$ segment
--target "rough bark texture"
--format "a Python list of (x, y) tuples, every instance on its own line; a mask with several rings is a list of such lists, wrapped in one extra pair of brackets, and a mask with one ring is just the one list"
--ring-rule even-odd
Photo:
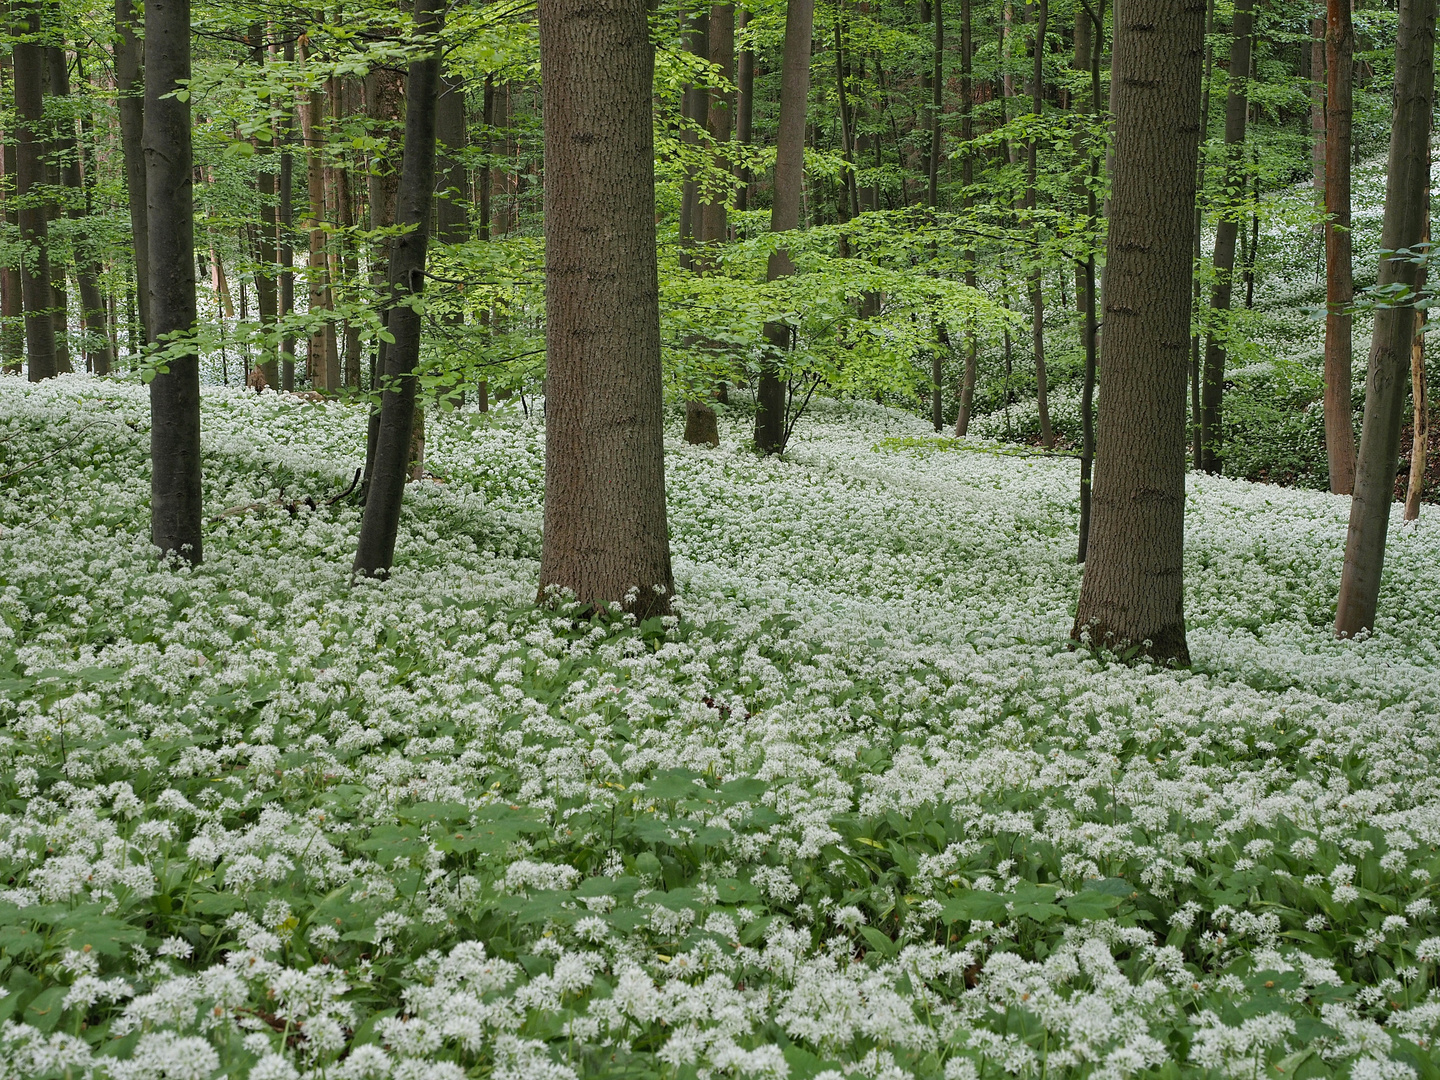
[(57, 374), (56, 340), (51, 314), (50, 261), (48, 255), (48, 222), (40, 190), (45, 181), (43, 158), (43, 89), (46, 73), (44, 49), (33, 40), (42, 27), (39, 0), (11, 5), (12, 32), (33, 39), (13, 41), (16, 124), (16, 197), (20, 234), (24, 247), (21, 271), (28, 377), (34, 383)]
[(1159, 662), (1188, 663), (1183, 604), (1186, 367), (1191, 298), (1191, 256), (1205, 6), (1195, 0), (1126, 0), (1116, 19), (1111, 89), (1115, 151), (1105, 287), (1104, 378), (1089, 547), (1073, 637), (1111, 648), (1133, 647)]
[[(1408, 306), (1384, 307), (1376, 313), (1368, 365), (1365, 406), (1335, 628), (1338, 636), (1351, 636), (1374, 627), (1396, 473), (1403, 409), (1415, 323), (1414, 309)], [(1429, 213), (1429, 135), (1434, 86), (1433, 54), (1436, 16), (1435, 0), (1400, 0), (1396, 56), (1395, 101), (1387, 170), (1387, 184), (1381, 243), (1384, 252), (1416, 247), (1426, 236)], [(1412, 260), (1381, 259), (1376, 288), (1399, 283), (1413, 290), (1420, 269)]]
[(1210, 298), (1210, 328), (1205, 351), (1201, 390), (1201, 467), (1208, 473), (1220, 471), (1219, 439), (1227, 349), (1225, 341), (1232, 298), (1236, 248), (1245, 186), (1243, 148), (1248, 107), (1248, 75), (1250, 70), (1253, 21), (1253, 0), (1237, 0), (1232, 24), (1225, 129), (1226, 166), (1224, 180), (1226, 195), (1217, 227), (1213, 260), (1215, 279)]
[[(786, 232), (799, 227), (804, 175), (803, 162), (806, 105), (809, 85), (809, 68), (814, 10), (814, 0), (788, 0), (782, 65), (781, 90), (771, 225), (772, 232)], [(786, 426), (786, 385), (773, 363), (763, 365), (757, 387), (755, 443), (766, 454), (783, 452)], [(772, 353), (777, 356), (789, 347), (791, 329), (784, 323), (768, 322), (763, 330)], [(787, 250), (779, 248), (768, 259), (767, 278), (772, 281), (795, 272)]]
[[(1083, 563), (1087, 560), (1092, 511), (1093, 469), (1095, 449), (1094, 397), (1098, 373), (1098, 338), (1096, 257), (1093, 243), (1076, 284), (1080, 294), (1083, 318), (1084, 366), (1081, 397), (1082, 434), (1080, 472), (1080, 508), (1077, 543), (1077, 562)], [(1089, 111), (1097, 116), (1103, 109), (1100, 69), (1104, 14), (1103, 0), (1097, 0), (1093, 8), (1094, 21), (1083, 35), (1077, 23), (1077, 62), (1083, 57), (1089, 68), (1091, 91)], [(1099, 220), (1097, 189), (1100, 180), (1101, 156), (1092, 145), (1089, 149), (1088, 182), (1086, 186), (1087, 217), (1092, 237), (1098, 236)], [(1083, 54), (1078, 43), (1083, 39), (1085, 46)], [(1212, 0), (1207, 9), (1214, 9)]]
[[(386, 576), (392, 565), (405, 484), (410, 473), (415, 420), (416, 378), (421, 332), (421, 317), (414, 305), (423, 289), (435, 172), (436, 115), (440, 76), (439, 40), (431, 50), (410, 62), (401, 173), (397, 191), (395, 224), (406, 230), (393, 238), (390, 248), (386, 324), (394, 340), (385, 349), (382, 396), (372, 472), (366, 498), (353, 573), (365, 576)], [(427, 37), (441, 34), (445, 0), (416, 0), (414, 12), (416, 34)]]
[(156, 374), (151, 384), (152, 540), (162, 553), (176, 552), (197, 565), (201, 560), (201, 495), (199, 361), (193, 337), (197, 319), (192, 196), (191, 104), (174, 94), (190, 78), (190, 0), (147, 0), (145, 12), (146, 69), (144, 126), (152, 336), (167, 353), (166, 370)]
[(142, 77), (142, 46), (135, 32), (135, 0), (115, 0), (115, 18), (117, 35), (114, 47), (114, 61), (119, 125), (124, 162), (136, 277), (136, 293), (139, 317), (145, 341), (149, 341), (148, 226), (143, 145), (144, 93)]
[(1350, 173), (1354, 36), (1350, 0), (1328, 0), (1326, 36), (1327, 94), (1325, 174), (1327, 308), (1324, 357), (1324, 411), (1330, 490), (1336, 494), (1349, 494), (1354, 490), (1356, 450), (1352, 400), (1352, 318), (1347, 309), (1354, 298), (1351, 225), (1351, 177)]
[(668, 612), (673, 591), (664, 487), (662, 400), (654, 207), (652, 108), (653, 55), (645, 0), (540, 0), (539, 15), (544, 114), (547, 359), (545, 517), (539, 593), (563, 588), (587, 605), (619, 604), (641, 618)]

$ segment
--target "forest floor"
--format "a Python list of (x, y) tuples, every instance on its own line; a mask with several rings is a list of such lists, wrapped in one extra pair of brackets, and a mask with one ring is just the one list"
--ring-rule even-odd
[(204, 395), (206, 547), (203, 567), (156, 566), (148, 543), (148, 408), (143, 387), (64, 377), (39, 387), (0, 382), (0, 799), (0, 1057), (15, 1076), (208, 1077), (458, 1080), (461, 1076), (814, 1077), (1436, 1076), (1440, 957), (1440, 508), (1426, 506), (1417, 527), (1392, 526), (1379, 626), (1367, 641), (1331, 638), (1347, 508), (1327, 494), (1192, 475), (1187, 505), (1186, 600), (1193, 669), (1169, 671), (1068, 647), (1076, 598), (1077, 463), (979, 440), (936, 440), (918, 420), (874, 406), (823, 402), (802, 422), (788, 460), (762, 460), (743, 449), (743, 420), (724, 416), (719, 450), (667, 444), (677, 619), (594, 622), (533, 606), (540, 538), (543, 428), (511, 411), (431, 419), (427, 480), (410, 486), (392, 580), (349, 585), (359, 510), (341, 494), (363, 454), (363, 414), (354, 406), (214, 389)]

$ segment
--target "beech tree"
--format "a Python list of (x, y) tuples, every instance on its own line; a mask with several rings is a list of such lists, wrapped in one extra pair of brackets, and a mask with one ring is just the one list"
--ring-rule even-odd
[(385, 321), (391, 340), (384, 352), (381, 401), (374, 439), (373, 470), (370, 477), (353, 573), (365, 576), (386, 576), (392, 566), (405, 484), (407, 480), (416, 410), (416, 371), (419, 361), (422, 320), (419, 304), (424, 284), (433, 192), (435, 187), (437, 106), (440, 77), (440, 37), (446, 0), (415, 0), (414, 33), (429, 46), (409, 64), (401, 170), (396, 197), (395, 225), (401, 230), (390, 245)]
[(539, 17), (544, 116), (547, 358), (544, 526), (539, 595), (558, 587), (595, 608), (617, 603), (641, 618), (668, 612), (673, 588), (665, 501), (658, 278), (656, 252), (652, 112), (654, 55), (645, 0), (540, 0)]
[(197, 319), (192, 188), (191, 106), (188, 96), (175, 93), (191, 78), (189, 0), (147, 0), (145, 7), (145, 42), (144, 153), (146, 172), (151, 333), (158, 362), (151, 385), (151, 489), (152, 540), (163, 554), (175, 553), (195, 564), (202, 561), (199, 351), (194, 337)]
[(1103, 379), (1088, 550), (1073, 637), (1109, 648), (1132, 648), (1160, 662), (1189, 663), (1183, 605), (1183, 555), (1186, 448), (1186, 371), (1191, 304), (1190, 275), (1204, 25), (1204, 7), (1189, 0), (1127, 0), (1114, 29), (1112, 93), (1114, 162), (1104, 295)]
[(38, 41), (42, 28), (40, 0), (28, 0), (11, 5), (14, 65), (14, 93), (17, 117), (16, 132), (16, 197), (19, 231), (27, 250), (21, 261), (21, 284), (24, 315), (28, 379), (34, 383), (57, 374), (56, 342), (52, 318), (51, 275), (47, 215), (42, 193), (45, 177), (43, 154), (43, 88), (46, 75), (45, 51)]
[(1395, 99), (1391, 129), (1377, 293), (1388, 301), (1376, 312), (1367, 369), (1366, 398), (1335, 626), (1337, 636), (1349, 637), (1374, 627), (1395, 484), (1405, 392), (1410, 373), (1411, 344), (1416, 328), (1413, 301), (1421, 264), (1410, 255), (1427, 237), (1430, 196), (1429, 144), (1434, 86), (1434, 44), (1436, 12), (1435, 0), (1400, 0), (1396, 54)]
[[(788, 0), (781, 78), (780, 111), (770, 231), (780, 233), (799, 228), (804, 174), (805, 119), (814, 10), (814, 0)], [(780, 376), (774, 360), (790, 346), (791, 329), (787, 323), (772, 321), (767, 323), (763, 332), (772, 353), (772, 361), (762, 369), (756, 394), (755, 444), (764, 454), (783, 452), (786, 440), (787, 384)], [(777, 248), (769, 257), (766, 276), (770, 282), (794, 273), (795, 268), (786, 248)]]
[(1327, 84), (1325, 146), (1325, 248), (1327, 303), (1324, 352), (1324, 412), (1329, 488), (1334, 494), (1351, 494), (1355, 478), (1355, 442), (1352, 406), (1352, 317), (1348, 309), (1353, 299), (1350, 156), (1351, 152), (1354, 33), (1350, 0), (1328, 0), (1326, 30)]

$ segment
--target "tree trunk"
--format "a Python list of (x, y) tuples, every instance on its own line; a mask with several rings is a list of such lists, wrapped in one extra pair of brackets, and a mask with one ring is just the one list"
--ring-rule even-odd
[[(1427, 320), (1427, 310), (1417, 310), (1415, 314), (1415, 332), (1411, 348), (1412, 432), (1411, 458), (1405, 502), (1404, 519), (1411, 522), (1418, 519), (1426, 472), (1428, 448), (1428, 424), (1429, 402), (1426, 384), (1424, 357), (1424, 333)], [(1424, 288), (1426, 268), (1421, 266), (1416, 291)], [(1427, 242), (1430, 236), (1428, 213), (1424, 236)]]
[[(1097, 284), (1095, 242), (1098, 238), (1099, 224), (1098, 188), (1103, 157), (1093, 144), (1089, 149), (1088, 182), (1086, 186), (1086, 206), (1091, 241), (1077, 290), (1082, 295), (1084, 364), (1081, 397), (1082, 436), (1080, 470), (1080, 509), (1078, 529), (1077, 562), (1083, 564), (1087, 560), (1092, 510), (1093, 467), (1095, 453), (1094, 396), (1098, 372), (1098, 353)], [(1104, 0), (1096, 0), (1091, 33), (1086, 32), (1086, 50), (1083, 55), (1089, 69), (1091, 88), (1090, 113), (1097, 118), (1103, 109), (1100, 68), (1104, 31)], [(1077, 60), (1082, 55), (1077, 44)], [(1077, 42), (1081, 36), (1077, 26)]]
[[(275, 139), (273, 135), (262, 134), (256, 137), (257, 165), (257, 189), (260, 223), (258, 230), (254, 231), (256, 266), (254, 276), (261, 337), (261, 357), (258, 365), (267, 386), (277, 391), (281, 388), (277, 343), (275, 336), (277, 316), (277, 235), (276, 176), (273, 167)], [(251, 61), (263, 68), (266, 56), (265, 27), (264, 23), (253, 23), (249, 30)], [(272, 127), (275, 117), (270, 116)]]
[(665, 503), (662, 400), (654, 204), (652, 110), (653, 55), (645, 0), (540, 0), (539, 15), (544, 116), (547, 360), (545, 513), (539, 596), (560, 588), (594, 609), (617, 603), (640, 619), (669, 612), (673, 590)]
[[(735, 52), (734, 47), (735, 12), (732, 4), (716, 4), (711, 7), (708, 23), (708, 61), (719, 69), (721, 78), (728, 82), (734, 79)], [(733, 93), (719, 87), (711, 87), (708, 94), (705, 122), (710, 139), (717, 152), (713, 162), (717, 172), (729, 168), (726, 156), (731, 139), (735, 102)], [(699, 206), (698, 239), (702, 245), (720, 245), (728, 239), (728, 208), (731, 192), (727, 189), (721, 198), (706, 200), (702, 197)], [(706, 269), (713, 267), (713, 259), (705, 258)]]
[[(1207, 0), (1206, 33), (1202, 105), (1200, 115), (1201, 149), (1199, 157), (1194, 218), (1192, 289), (1194, 310), (1200, 308), (1202, 283), (1199, 272), (1202, 256), (1201, 244), (1205, 202), (1207, 156), (1204, 149), (1209, 133), (1213, 79), (1213, 47), (1211, 37), (1213, 33), (1215, 0)], [(1198, 471), (1202, 466), (1202, 449), (1201, 426), (1202, 404), (1201, 384), (1203, 372), (1201, 346), (1202, 328), (1197, 324), (1192, 335), (1189, 380), (1191, 397), (1190, 408), (1190, 451), (1193, 467)]]
[(1348, 311), (1354, 294), (1351, 225), (1351, 148), (1354, 33), (1349, 0), (1328, 0), (1326, 36), (1327, 94), (1325, 181), (1327, 307), (1324, 356), (1324, 412), (1330, 492), (1347, 496), (1354, 490), (1356, 453), (1352, 398), (1352, 317)]
[[(99, 283), (103, 270), (88, 232), (89, 210), (85, 176), (82, 171), (82, 150), (76, 138), (75, 121), (67, 102), (56, 122), (54, 147), (62, 183), (71, 193), (66, 202), (66, 215), (72, 222), (72, 245), (77, 283), (81, 306), (81, 319), (87, 370), (97, 375), (108, 375), (113, 359), (111, 351), (106, 309)], [(71, 96), (66, 51), (60, 47), (49, 48), (51, 94), (53, 98), (67, 99)]]
[[(939, 168), (942, 146), (941, 121), (943, 110), (944, 68), (944, 35), (943, 0), (930, 0), (933, 20), (933, 41), (931, 87), (932, 93), (930, 105), (927, 204), (932, 210), (938, 206), (938, 190)], [(1037, 69), (1039, 66), (1039, 46), (1037, 45)]]
[[(1343, 637), (1374, 629), (1391, 505), (1393, 501), (1406, 378), (1415, 328), (1414, 309), (1406, 303), (1376, 311), (1369, 358), (1365, 405), (1335, 629)], [(1433, 0), (1400, 0), (1396, 55), (1395, 102), (1391, 133), (1381, 243), (1382, 252), (1416, 247), (1423, 240), (1429, 216), (1429, 133), (1434, 84), (1433, 56), (1436, 10)], [(1420, 267), (1408, 260), (1381, 257), (1376, 289), (1397, 285), (1413, 291)]]
[[(965, 147), (962, 163), (963, 208), (969, 210), (973, 201), (970, 191), (974, 181), (974, 151), (969, 145), (973, 137), (973, 75), (972, 0), (961, 0), (961, 140)], [(978, 342), (974, 328), (966, 331), (967, 349), (955, 433), (957, 437), (965, 437), (973, 412), (973, 397), (978, 375)], [(964, 281), (969, 288), (977, 288), (974, 249), (965, 251)]]
[(146, 170), (143, 149), (144, 89), (142, 77), (143, 47), (135, 32), (135, 0), (115, 0), (116, 41), (113, 47), (119, 125), (125, 173), (133, 255), (135, 263), (138, 312), (144, 342), (150, 341), (147, 200), (145, 185)]
[[(1029, 294), (1032, 316), (1032, 344), (1036, 378), (1037, 408), (1042, 446), (1049, 448), (1055, 444), (1048, 406), (1048, 389), (1043, 336), (1044, 310), (1042, 286), (1042, 269), (1038, 255), (1041, 233), (1036, 217), (1038, 206), (1037, 174), (1038, 170), (1038, 140), (1033, 138), (1028, 141), (1026, 203), (1031, 215), (1032, 237), (1036, 246), (1035, 264), (1031, 268), (1029, 278)], [(1043, 60), (1048, 18), (1048, 0), (1036, 0), (1036, 29), (1031, 86), (1031, 111), (1037, 118), (1043, 114), (1044, 104)]]
[[(771, 231), (777, 233), (799, 228), (804, 176), (803, 159), (814, 0), (788, 0), (781, 80), (780, 110), (771, 222)], [(786, 442), (786, 385), (778, 370), (779, 355), (789, 347), (791, 327), (781, 322), (766, 322), (764, 330), (771, 355), (762, 365), (756, 397), (755, 444), (764, 454), (782, 453)], [(795, 273), (787, 249), (779, 248), (768, 257), (767, 279), (771, 281)]]
[[(699, 186), (694, 170), (689, 169), (683, 182), (679, 221), (679, 266), (694, 270), (694, 248), (700, 229)], [(705, 128), (708, 115), (708, 94), (704, 86), (688, 83), (683, 92), (682, 117), (687, 122), (680, 135), (681, 143), (693, 148), (699, 146), (699, 138), (695, 128)], [(708, 11), (689, 12), (684, 37), (686, 50), (701, 59), (708, 59)]]
[(1326, 20), (1323, 11), (1314, 16), (1311, 21), (1310, 64), (1310, 123), (1312, 142), (1312, 179), (1316, 205), (1323, 207), (1325, 199), (1326, 118), (1325, 91), (1325, 42)]
[[(365, 92), (367, 117), (382, 144), (372, 159), (368, 175), (369, 228), (372, 232), (395, 224), (399, 174), (392, 164), (397, 157), (394, 131), (399, 119), (404, 92), (404, 76), (386, 69), (374, 68), (366, 75)], [(380, 409), (374, 406), (369, 413), (367, 432), (367, 450), (361, 496), (367, 499), (374, 465), (380, 422)], [(372, 283), (378, 294), (385, 291), (389, 278), (389, 240), (377, 244), (370, 256)], [(387, 344), (380, 340), (371, 355), (370, 387), (372, 392), (378, 387), (386, 367)], [(382, 328), (387, 325), (388, 305), (381, 305), (380, 316)]]
[[(325, 204), (322, 122), (325, 115), (324, 96), (320, 90), (311, 90), (302, 94), (300, 105), (300, 123), (306, 154), (309, 212), (306, 224), (309, 234), (309, 253), (307, 275), (309, 315), (325, 321), (312, 325), (308, 344), (307, 371), (313, 389), (330, 392), (337, 388), (331, 377), (333, 362), (328, 354), (326, 327), (328, 323), (326, 299), (329, 288), (329, 277), (326, 236), (323, 226), (326, 217)], [(300, 55), (302, 65), (308, 58), (302, 39)]]
[[(291, 148), (294, 142), (295, 114), (293, 103), (286, 103), (281, 132), (280, 168), (278, 177), (277, 220), (279, 279), (279, 295), (277, 301), (277, 320), (287, 320), (294, 312), (293, 181), (293, 154)], [(287, 329), (282, 332), (280, 345), (281, 389), (288, 393), (294, 390), (295, 342), (293, 333)], [(287, 42), (284, 47), (283, 56), (287, 64), (294, 62), (294, 42)]]
[[(5, 374), (18, 374), (22, 371), (25, 345), (20, 260), (17, 254), (11, 256), (0, 269), (0, 359)], [(18, 235), (18, 217), (13, 186), (16, 170), (16, 130), (12, 127), (3, 135), (3, 148), (0, 152), (0, 168), (3, 172), (0, 188), (4, 203), (4, 222), (14, 235)], [(0, 56), (0, 81), (13, 81), (9, 55)]]
[[(443, 245), (462, 245), (469, 240), (469, 219), (470, 187), (464, 154), (468, 141), (464, 81), (458, 74), (442, 75), (437, 106), (437, 145), (438, 163), (436, 225), (438, 242)], [(459, 377), (443, 393), (457, 403), (464, 401)], [(463, 306), (445, 315), (445, 322), (459, 328), (464, 322)]]
[[(749, 147), (752, 143), (755, 55), (753, 49), (747, 47), (738, 52), (736, 64), (737, 84), (735, 129), (737, 143), (743, 147)], [(735, 207), (742, 212), (748, 210), (751, 180), (750, 170), (743, 166), (736, 171), (739, 184)], [(743, 32), (749, 23), (749, 11), (742, 9), (738, 14), (737, 30)]]
[(1232, 23), (1227, 98), (1226, 104), (1224, 197), (1217, 227), (1213, 260), (1215, 279), (1210, 298), (1210, 327), (1205, 351), (1201, 390), (1201, 469), (1214, 474), (1222, 468), (1219, 450), (1229, 312), (1231, 308), (1237, 239), (1246, 184), (1243, 150), (1248, 106), (1248, 79), (1250, 70), (1253, 17), (1253, 0), (1237, 0)]
[(1089, 549), (1072, 637), (1109, 649), (1134, 648), (1160, 663), (1188, 664), (1183, 602), (1186, 353), (1190, 316), (1191, 255), (1205, 9), (1189, 0), (1127, 0), (1122, 17), (1115, 21), (1111, 88), (1115, 150), (1105, 288), (1104, 377)]
[(191, 108), (189, 99), (175, 94), (190, 79), (190, 0), (147, 0), (145, 11), (146, 68), (144, 126), (152, 333), (166, 353), (166, 370), (157, 372), (151, 384), (152, 540), (164, 555), (173, 552), (195, 564), (202, 562), (199, 358), (194, 335), (197, 321), (192, 192)]
[[(401, 175), (397, 191), (395, 224), (405, 230), (392, 240), (390, 249), (386, 324), (393, 339), (385, 349), (382, 398), (373, 467), (353, 570), (356, 575), (386, 577), (393, 562), (404, 490), (409, 471), (415, 417), (416, 379), (421, 333), (421, 315), (416, 308), (424, 283), (432, 195), (435, 187), (437, 102), (440, 78), (440, 58), (438, 50), (416, 57), (409, 65)], [(415, 0), (414, 15), (416, 35), (440, 35), (446, 0)]]
[(57, 374), (56, 342), (51, 312), (51, 274), (48, 247), (48, 223), (42, 194), (45, 177), (43, 154), (43, 89), (46, 73), (44, 48), (33, 41), (41, 29), (41, 0), (20, 0), (11, 6), (12, 34), (26, 36), (30, 40), (13, 40), (15, 110), (16, 114), (16, 198), (21, 241), (24, 246), (21, 275), (29, 381), (37, 382)]

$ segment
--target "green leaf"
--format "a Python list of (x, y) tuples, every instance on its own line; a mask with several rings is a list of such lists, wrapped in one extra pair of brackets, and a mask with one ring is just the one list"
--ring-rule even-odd
[(872, 949), (886, 957), (894, 955), (898, 948), (897, 943), (887, 935), (872, 926), (860, 926), (859, 932)]
[(1008, 914), (1005, 898), (1000, 894), (982, 891), (968, 891), (946, 902), (942, 911), (942, 919), (947, 925), (959, 920), (972, 921), (1000, 921), (1006, 918)]

